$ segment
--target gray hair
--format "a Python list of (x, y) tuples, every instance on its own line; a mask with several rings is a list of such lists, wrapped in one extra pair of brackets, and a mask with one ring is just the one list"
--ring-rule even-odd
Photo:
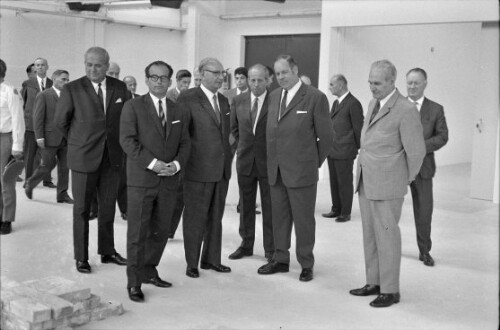
[(104, 56), (105, 62), (105, 63), (109, 64), (110, 57), (108, 52), (104, 48), (95, 46), (93, 47), (91, 47), (85, 52), (84, 57), (85, 61), (86, 59), (88, 54), (92, 53)]
[(385, 60), (380, 60), (375, 62), (371, 65), (371, 69), (377, 68), (383, 70), (386, 74), (386, 81), (391, 78), (394, 82), (395, 81), (397, 76), (397, 71), (395, 66), (389, 61), (384, 59)]

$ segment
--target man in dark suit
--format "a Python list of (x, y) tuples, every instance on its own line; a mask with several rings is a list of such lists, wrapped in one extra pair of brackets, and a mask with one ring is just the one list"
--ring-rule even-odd
[(332, 146), (332, 131), (328, 108), (328, 101), (325, 95), (314, 87), (303, 84), (298, 77), (298, 66), (290, 55), (280, 55), (274, 63), (276, 77), (281, 87), (271, 93), (269, 102), (267, 128), (267, 143), (268, 175), (271, 193), (272, 207), (272, 216), (275, 250), (273, 260), (258, 269), (258, 274), (270, 274), (289, 271), (291, 236), (293, 224), (295, 225), (296, 241), (296, 255), (302, 269), (299, 279), (303, 281), (309, 281), (313, 279), (315, 232), (315, 219), (314, 215), (317, 191), (318, 169), (326, 158)]
[(114, 78), (105, 76), (109, 65), (109, 53), (101, 47), (90, 47), (85, 54), (85, 67), (86, 75), (65, 85), (56, 108), (55, 123), (68, 141), (68, 166), (72, 171), (72, 188), (74, 201), (73, 214), (73, 230), (74, 252), (77, 271), (84, 273), (91, 273), (91, 268), (88, 262), (89, 216), (91, 200), (97, 190), (99, 208), (98, 221), (98, 252), (101, 256), (101, 263), (115, 263), (119, 265), (126, 265), (126, 259), (116, 252), (114, 245), (114, 231), (113, 227), (120, 169), (123, 163), (123, 152), (119, 142), (119, 121), (124, 102), (128, 100), (130, 95), (124, 83)]
[(189, 137), (184, 113), (166, 97), (169, 81), (172, 75), (172, 69), (166, 62), (156, 61), (146, 67), (146, 84), (149, 88), (149, 93), (126, 103), (121, 114), (120, 142), (127, 156), (128, 196), (129, 212), (127, 238), (127, 262), (128, 293), (131, 300), (139, 302), (145, 300), (141, 288), (141, 283), (149, 283), (159, 287), (170, 287), (171, 283), (160, 279), (157, 268), (167, 242), (170, 223), (175, 207), (178, 187), (181, 183), (178, 171), (184, 168), (190, 149)]
[(419, 249), (419, 260), (423, 262), (425, 266), (434, 266), (434, 261), (429, 252), (432, 246), (431, 235), (431, 225), (433, 209), (433, 185), (432, 180), (436, 171), (434, 152), (443, 147), (448, 142), (448, 129), (444, 113), (443, 107), (439, 104), (429, 99), (424, 96), (424, 91), (427, 85), (427, 74), (422, 68), (414, 68), (409, 71), (406, 76), (407, 84), (407, 89), (409, 100), (414, 103), (419, 111), (422, 125), (425, 143), (426, 153), (421, 169), (415, 179), (410, 186), (413, 202), (413, 209), (416, 227), (417, 241)]
[(362, 222), (366, 277), (366, 285), (361, 288), (350, 290), (350, 294), (359, 296), (378, 295), (369, 305), (373, 307), (387, 307), (400, 301), (399, 284), (401, 257), (401, 235), (399, 225), (403, 203), (409, 184), (413, 181), (419, 170), (425, 154), (425, 148), (420, 120), (416, 107), (394, 87), (397, 73), (395, 66), (387, 59), (372, 63), (368, 81), (374, 98), (369, 105), (367, 117), (362, 128), (360, 154), (358, 159), (356, 188), (359, 194), (359, 200)]
[[(32, 176), (34, 167), (36, 167), (35, 163), (38, 163), (37, 159), (37, 153), (39, 149), (36, 140), (33, 125), (33, 113), (36, 97), (38, 93), (52, 87), (53, 81), (47, 77), (48, 63), (46, 59), (42, 58), (38, 58), (34, 61), (34, 65), (36, 72), (36, 76), (29, 79), (23, 83), (22, 96), (24, 103), (25, 132), (24, 147), (25, 175), (25, 179), (26, 181)], [(52, 182), (50, 172), (43, 179), (43, 185), (52, 188), (57, 188)]]
[(128, 90), (130, 91), (132, 98), (135, 98), (141, 95), (137, 94), (136, 93), (137, 82), (136, 79), (132, 76), (127, 76), (123, 78), (123, 82), (125, 83)]
[(202, 81), (201, 85), (183, 92), (178, 99), (178, 104), (182, 111), (186, 112), (191, 142), (191, 149), (190, 156), (185, 168), (184, 185), (184, 197), (185, 205), (183, 221), (183, 228), (185, 255), (187, 264), (186, 275), (193, 278), (199, 277), (198, 265), (201, 253), (201, 269), (213, 269), (218, 272), (231, 272), (230, 268), (221, 264), (222, 221), (230, 176), (232, 155), (229, 143), (230, 123), (230, 108), (227, 99), (218, 92), (226, 74), (221, 63), (216, 58), (205, 58), (200, 62), (199, 69)]
[(337, 97), (333, 104), (330, 114), (332, 120), (333, 134), (333, 146), (327, 158), (329, 170), (330, 187), (332, 200), (331, 212), (322, 215), (323, 217), (330, 218), (335, 218), (336, 223), (350, 221), (354, 189), (353, 188), (353, 164), (358, 152), (360, 141), (361, 130), (364, 118), (361, 103), (349, 92), (346, 78), (342, 74), (332, 76), (330, 83), (330, 89), (333, 95)]
[(28, 198), (32, 199), (33, 190), (42, 180), (47, 174), (48, 176), (57, 164), (58, 170), (57, 191), (56, 198), (58, 203), (66, 203), (73, 204), (73, 200), (68, 195), (69, 170), (67, 166), (67, 142), (60, 131), (54, 126), (54, 115), (61, 91), (64, 86), (69, 80), (69, 73), (64, 70), (55, 70), (52, 76), (53, 86), (43, 91), (36, 96), (33, 117), (33, 125), (37, 144), (40, 149), (42, 159), (40, 164), (26, 183), (25, 192)]
[(274, 245), (272, 221), (270, 190), (267, 175), (266, 128), (268, 109), (268, 94), (267, 89), (268, 73), (266, 67), (257, 63), (248, 70), (248, 80), (251, 93), (243, 93), (233, 98), (231, 106), (231, 130), (237, 142), (237, 154), (236, 167), (238, 175), (238, 181), (241, 206), (239, 232), (242, 242), (239, 248), (228, 257), (232, 259), (240, 259), (244, 257), (253, 255), (253, 250), (255, 238), (255, 204), (258, 184), (260, 188), (261, 199), (263, 214), (263, 236), (265, 257), (270, 260), (274, 252)]
[(231, 104), (233, 98), (242, 93), (244, 93), (248, 91), (248, 70), (244, 67), (239, 67), (235, 69), (234, 74), (235, 83), (236, 87), (228, 90), (224, 93), (230, 103)]

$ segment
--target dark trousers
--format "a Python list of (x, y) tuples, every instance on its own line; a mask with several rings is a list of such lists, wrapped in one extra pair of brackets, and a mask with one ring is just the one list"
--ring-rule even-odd
[(154, 188), (132, 187), (128, 186), (128, 202), (129, 208), (127, 228), (127, 266), (128, 288), (136, 286), (140, 286), (143, 280), (158, 276), (157, 267), (159, 264), (168, 239), (168, 234), (171, 220), (175, 206), (176, 196), (176, 189), (168, 188), (166, 184), (166, 180), (161, 180), (161, 184)]
[(72, 171), (72, 189), (74, 201), (73, 214), (73, 228), (74, 256), (76, 260), (88, 260), (89, 220), (89, 216), (91, 201), (97, 189), (97, 197), (99, 205), (98, 218), (98, 254), (105, 255), (110, 255), (115, 253), (114, 244), (114, 231), (113, 227), (115, 212), (115, 207), (119, 177), (119, 171), (112, 168), (107, 155), (106, 147), (101, 164), (97, 171), (92, 173), (87, 173)]
[[(201, 262), (213, 264), (217, 265), (221, 263), (222, 220), (228, 187), (228, 181), (224, 178), (217, 182), (200, 182), (184, 180), (184, 199), (185, 205), (183, 223), (183, 229), (185, 253), (186, 262), (189, 268), (197, 268), (201, 256)], [(202, 243), (203, 243), (203, 251), (201, 252)]]
[(314, 215), (317, 190), (317, 183), (305, 187), (291, 188), (285, 186), (282, 180), (279, 170), (276, 184), (270, 186), (272, 205), (272, 216), (275, 251), (273, 258), (276, 262), (290, 264), (290, 252), (292, 227), (295, 225), (296, 246), (296, 257), (302, 268), (312, 268), (314, 264), (314, 259), (313, 250), (315, 242), (315, 220)]
[[(33, 175), (33, 170), (38, 167), (40, 163), (41, 157), (35, 136), (34, 131), (25, 131), (23, 150), (25, 166), (25, 182)], [(51, 182), (52, 180), (50, 172), (43, 177), (43, 182)]]
[(67, 166), (67, 144), (64, 140), (60, 147), (47, 147), (43, 149), (40, 149), (42, 159), (39, 165), (27, 182), (28, 186), (33, 189), (48, 175), (50, 178), (50, 174), (57, 164), (58, 169), (57, 190), (57, 200), (59, 201), (68, 196), (69, 170)]
[(177, 195), (176, 200), (176, 205), (170, 226), (169, 233), (169, 237), (173, 238), (177, 229), (179, 225), (184, 208), (184, 197), (183, 180), (181, 176), (181, 181), (176, 194)]
[(351, 214), (354, 190), (353, 189), (353, 167), (354, 159), (334, 159), (327, 156), (330, 179), (330, 187), (332, 202), (332, 212), (337, 212), (345, 216)]
[(274, 247), (271, 202), (270, 190), (267, 177), (260, 174), (254, 164), (250, 175), (242, 175), (238, 174), (238, 180), (240, 200), (240, 218), (239, 233), (242, 239), (241, 247), (249, 250), (253, 250), (255, 238), (255, 228), (256, 216), (255, 207), (257, 191), (257, 184), (259, 185), (261, 197), (263, 224), (263, 235), (264, 251), (267, 253), (274, 253)]
[(424, 254), (430, 252), (432, 246), (431, 235), (431, 227), (433, 208), (433, 184), (432, 179), (424, 179), (419, 173), (414, 181), (410, 185), (413, 203), (413, 209), (416, 228), (417, 243), (421, 254)]
[[(127, 213), (127, 185), (126, 164), (126, 157), (124, 157), (124, 159), (122, 167), (120, 170), (120, 176), (118, 190), (117, 201), (119, 209), (121, 213)], [(97, 209), (98, 205), (96, 208)]]

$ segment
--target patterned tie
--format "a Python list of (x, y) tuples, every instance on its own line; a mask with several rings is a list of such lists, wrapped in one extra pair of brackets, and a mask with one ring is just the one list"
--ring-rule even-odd
[(158, 102), (159, 117), (163, 130), (164, 128), (164, 132), (166, 135), (166, 121), (165, 114), (164, 110), (162, 106), (162, 103), (161, 98)]
[(252, 130), (255, 125), (258, 109), (258, 99), (259, 98), (255, 97), (253, 105), (251, 110), (251, 114), (252, 128)]
[(217, 101), (217, 94), (214, 94), (213, 99), (213, 104), (214, 110), (217, 120), (219, 124), (221, 123), (220, 112)]
[(338, 107), (339, 103), (338, 99), (334, 101), (331, 111), (331, 114), (334, 114), (336, 111)]
[(98, 96), (99, 102), (101, 106), (103, 112), (105, 113), (104, 100), (103, 93), (101, 87), (101, 83), (98, 83)]
[(278, 121), (281, 119), (282, 113), (284, 113), (286, 109), (287, 95), (287, 91), (285, 88), (284, 93), (284, 95), (281, 101), (279, 112)]
[(370, 119), (370, 124), (372, 121), (378, 113), (380, 109), (380, 102), (378, 99), (374, 108)]
[(44, 91), (45, 90), (45, 86), (43, 78), (41, 81), (41, 90)]

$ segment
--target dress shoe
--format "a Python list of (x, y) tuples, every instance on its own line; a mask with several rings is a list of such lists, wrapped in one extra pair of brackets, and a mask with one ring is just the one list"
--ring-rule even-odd
[(125, 221), (127, 221), (128, 217), (126, 212), (122, 212), (121, 215), (122, 219)]
[(43, 186), (45, 187), (52, 188), (57, 188), (57, 187), (53, 182), (49, 181), (45, 182), (43, 182)]
[(335, 220), (337, 222), (346, 222), (350, 220), (351, 220), (351, 215), (342, 215), (338, 216)]
[(74, 204), (74, 202), (72, 198), (67, 195), (57, 200), (58, 203), (61, 203)]
[(274, 274), (280, 272), (289, 272), (289, 265), (284, 263), (280, 263), (273, 261), (269, 262), (269, 263), (262, 266), (258, 269), (258, 274), (265, 275)]
[(173, 285), (169, 282), (162, 280), (159, 276), (143, 280), (143, 283), (150, 284), (152, 284), (158, 287), (165, 288), (171, 287)]
[(393, 294), (379, 294), (377, 298), (370, 303), (370, 306), (375, 307), (388, 307), (392, 305), (393, 304), (399, 303), (400, 299), (400, 295), (399, 293), (395, 293)]
[(229, 255), (229, 259), (233, 260), (240, 259), (246, 256), (252, 256), (254, 251), (240, 247), (236, 250), (236, 251)]
[(313, 269), (311, 268), (303, 268), (299, 278), (300, 281), (305, 281), (303, 282), (311, 281), (313, 278)]
[(89, 220), (92, 220), (97, 219), (98, 215), (97, 213), (91, 212), (89, 215)]
[(202, 262), (200, 266), (201, 269), (205, 269), (206, 270), (210, 269), (214, 270), (218, 272), (225, 273), (231, 272), (231, 268), (221, 264), (217, 265)]
[(435, 263), (434, 260), (429, 253), (424, 253), (426, 254), (420, 254), (419, 256), (419, 260), (422, 261), (423, 261), (424, 265), (429, 266), (434, 266)]
[(30, 186), (26, 184), (25, 191), (26, 196), (31, 200), (33, 197), (33, 190)]
[(17, 182), (21, 182), (24, 180), (19, 176), (17, 176), (16, 181)]
[(104, 263), (114, 263), (118, 265), (125, 265), (127, 264), (127, 260), (120, 255), (119, 253), (115, 252), (114, 254), (110, 255), (102, 255), (101, 258), (101, 262)]
[(137, 287), (127, 288), (127, 289), (130, 300), (134, 301), (135, 302), (144, 302), (144, 295), (142, 291), (140, 286), (135, 286)]
[(76, 268), (78, 272), (83, 273), (89, 273), (91, 272), (91, 268), (87, 260), (82, 261), (78, 261), (77, 259), (76, 264)]
[(358, 289), (356, 289), (350, 290), (349, 293), (356, 296), (360, 296), (379, 295), (380, 293), (380, 286), (378, 285), (370, 285), (368, 284), (363, 287)]
[(261, 210), (260, 212), (257, 208), (255, 211), (256, 215), (260, 215), (261, 214)]
[(11, 222), (7, 221), (3, 222), (1, 222), (0, 229), (0, 234), (3, 235), (10, 234), (12, 230)]
[(339, 212), (329, 211), (331, 212), (322, 214), (323, 217), (328, 218), (335, 218), (341, 215), (340, 214)]
[(186, 270), (186, 275), (189, 277), (194, 278), (198, 278), (199, 276), (199, 272), (197, 268), (192, 268), (188, 267)]

